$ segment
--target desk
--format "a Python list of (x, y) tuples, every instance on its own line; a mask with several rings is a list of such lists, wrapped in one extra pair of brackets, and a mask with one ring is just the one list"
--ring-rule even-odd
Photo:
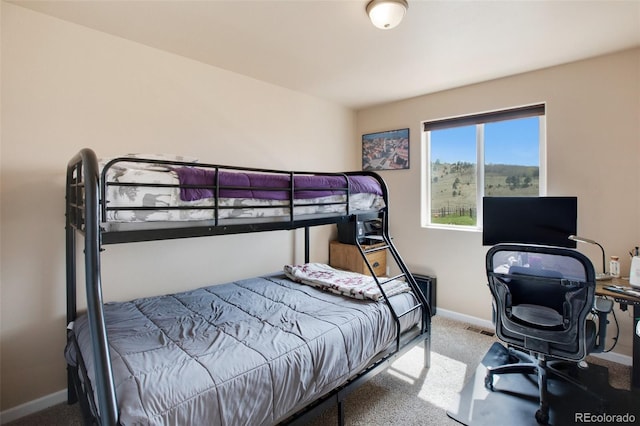
[(632, 362), (631, 385), (636, 388), (640, 388), (640, 337), (635, 333), (640, 319), (640, 298), (611, 291), (604, 289), (605, 286), (616, 285), (629, 287), (629, 281), (624, 279), (614, 278), (612, 280), (598, 281), (596, 288), (596, 295), (607, 296), (616, 301), (624, 312), (629, 305), (633, 306), (633, 327)]

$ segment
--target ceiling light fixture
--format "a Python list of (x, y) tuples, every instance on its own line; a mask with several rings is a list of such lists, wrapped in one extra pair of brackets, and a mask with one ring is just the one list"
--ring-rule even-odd
[(399, 25), (403, 18), (408, 8), (408, 2), (405, 0), (372, 0), (367, 5), (366, 10), (373, 25), (381, 29), (392, 29)]

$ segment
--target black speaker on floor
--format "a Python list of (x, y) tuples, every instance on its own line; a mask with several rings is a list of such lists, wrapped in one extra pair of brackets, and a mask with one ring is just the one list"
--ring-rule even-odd
[(412, 274), (418, 286), (421, 290), (426, 298), (430, 306), (432, 316), (436, 314), (436, 285), (437, 281), (436, 277), (429, 276), (417, 274)]

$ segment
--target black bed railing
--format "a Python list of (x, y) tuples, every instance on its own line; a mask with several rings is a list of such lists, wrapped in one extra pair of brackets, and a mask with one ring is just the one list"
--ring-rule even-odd
[[(220, 206), (220, 200), (224, 191), (246, 191), (287, 192), (286, 203), (275, 205), (268, 205), (245, 202), (242, 207), (259, 210), (264, 209), (282, 208), (288, 210), (289, 221), (293, 224), (296, 220), (295, 207), (342, 206), (341, 213), (346, 216), (352, 214), (349, 199), (352, 192), (349, 176), (354, 174), (373, 176), (382, 185), (381, 179), (371, 172), (341, 173), (292, 171), (286, 172), (272, 169), (226, 166), (202, 163), (122, 157), (118, 157), (107, 162), (104, 166), (100, 175), (101, 217), (104, 222), (108, 222), (108, 212), (129, 211), (212, 210), (212, 219), (213, 226), (220, 226), (220, 213), (224, 210), (237, 210), (237, 206)], [(180, 191), (189, 189), (208, 190), (212, 192), (211, 205), (189, 205), (185, 204), (156, 206), (143, 205), (109, 206), (108, 189), (109, 187), (132, 188), (168, 188)], [(109, 172), (117, 169), (118, 165), (124, 163), (137, 163), (143, 166), (153, 165), (168, 168), (194, 167), (201, 170), (214, 171), (213, 182), (204, 184), (165, 183), (149, 182), (120, 182), (109, 179)], [(259, 186), (225, 185), (220, 182), (220, 177), (223, 172), (236, 172), (257, 173), (275, 176), (287, 176), (288, 186)], [(344, 186), (331, 188), (306, 186), (297, 188), (295, 183), (296, 177), (317, 176), (338, 177), (344, 180)], [(344, 193), (344, 199), (340, 201), (329, 201), (309, 202), (295, 197), (298, 191), (311, 192), (322, 192), (328, 190), (337, 193)], [(290, 229), (299, 226), (290, 225)]]
[(91, 336), (96, 374), (94, 385), (97, 393), (100, 421), (101, 425), (116, 425), (118, 420), (113, 372), (109, 354), (109, 348), (103, 306), (100, 266), (100, 239), (98, 161), (93, 151), (84, 148), (68, 162), (67, 173), (66, 215), (67, 321), (71, 324), (76, 318), (76, 230), (84, 231), (85, 239), (85, 280), (87, 300), (87, 313)]

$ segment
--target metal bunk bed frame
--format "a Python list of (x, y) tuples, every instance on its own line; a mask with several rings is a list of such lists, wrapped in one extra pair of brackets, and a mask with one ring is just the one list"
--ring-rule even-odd
[[(396, 277), (379, 279), (366, 256), (367, 252), (356, 240), (356, 244), (369, 270), (379, 287), (396, 323), (397, 335), (394, 347), (379, 355), (367, 368), (344, 384), (313, 402), (284, 421), (287, 424), (302, 424), (334, 404), (338, 406), (338, 424), (344, 424), (344, 398), (358, 387), (383, 370), (412, 347), (420, 343), (424, 344), (424, 368), (430, 367), (431, 307), (390, 239), (387, 213), (388, 191), (385, 183), (377, 174), (370, 172), (327, 173), (326, 175), (342, 176), (367, 174), (374, 177), (381, 185), (385, 206), (376, 214), (360, 215), (350, 214), (348, 198), (349, 192), (347, 183), (346, 215), (297, 220), (294, 215), (293, 187), (294, 173), (290, 172), (291, 187), (283, 189), (290, 193), (290, 218), (286, 221), (240, 224), (219, 225), (216, 217), (214, 224), (205, 226), (165, 228), (137, 230), (107, 231), (101, 227), (101, 217), (107, 217), (105, 173), (108, 167), (118, 161), (156, 163), (167, 165), (189, 165), (201, 167), (207, 165), (160, 160), (139, 160), (128, 158), (115, 159), (107, 163), (100, 179), (97, 157), (91, 149), (86, 148), (79, 151), (68, 163), (66, 181), (66, 263), (67, 323), (71, 325), (77, 316), (76, 287), (77, 283), (76, 262), (76, 233), (83, 235), (85, 244), (84, 254), (87, 312), (93, 348), (96, 374), (95, 381), (89, 380), (82, 356), (78, 355), (78, 366), (67, 365), (68, 385), (68, 404), (80, 402), (85, 424), (118, 425), (117, 403), (103, 306), (100, 259), (102, 245), (157, 240), (305, 228), (305, 262), (309, 262), (309, 227), (380, 218), (382, 222), (381, 235), (385, 243), (374, 250), (388, 250), (401, 272)], [(383, 283), (403, 276), (419, 301), (414, 307), (400, 314), (395, 312), (382, 288)], [(401, 339), (399, 318), (416, 309), (422, 309), (422, 322), (418, 332)], [(241, 168), (233, 169), (257, 172), (273, 172), (269, 170)], [(217, 180), (215, 186), (216, 210), (220, 186)], [(73, 331), (67, 330), (68, 340), (75, 340)], [(93, 396), (92, 383), (97, 393), (97, 407)], [(217, 171), (219, 166), (208, 165)]]

